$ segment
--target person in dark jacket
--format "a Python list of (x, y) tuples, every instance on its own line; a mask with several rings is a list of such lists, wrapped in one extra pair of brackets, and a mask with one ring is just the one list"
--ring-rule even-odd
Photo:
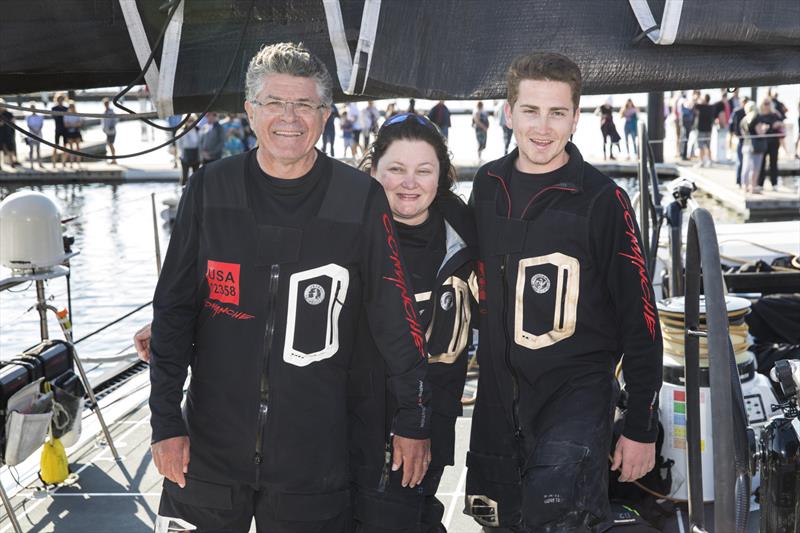
[(729, 131), (733, 133), (737, 139), (737, 146), (736, 151), (737, 155), (736, 172), (736, 182), (737, 186), (742, 186), (743, 148), (743, 138), (740, 127), (741, 122), (745, 115), (745, 106), (748, 101), (749, 103), (749, 98), (744, 97), (740, 100), (741, 106), (735, 109), (731, 114), (729, 122)]
[(221, 158), (222, 157), (225, 144), (225, 132), (223, 127), (219, 124), (217, 112), (209, 112), (206, 116), (207, 125), (200, 135), (199, 144), (200, 155), (202, 164), (206, 165)]
[(473, 261), (477, 252), (475, 231), (471, 214), (465, 203), (451, 191), (455, 178), (445, 139), (436, 126), (425, 117), (415, 114), (402, 114), (389, 118), (380, 129), (361, 165), (384, 186), (395, 223), (400, 251), (407, 263), (428, 344), (428, 378), (432, 391), (431, 441), (432, 460), (422, 486), (417, 489), (402, 486), (400, 476), (391, 471), (389, 454), (393, 415), (397, 406), (390, 394), (390, 379), (384, 362), (375, 356), (375, 341), (368, 337), (359, 337), (352, 373), (355, 385), (350, 392), (350, 451), (354, 501), (354, 531), (358, 533), (430, 533), (444, 531), (441, 521), (445, 506), (434, 497), (445, 467), (454, 463), (455, 421), (460, 414), (467, 364), (467, 349), (471, 336), (474, 298), (469, 284), (474, 286)]
[(766, 147), (766, 151), (761, 163), (760, 172), (758, 178), (758, 187), (762, 188), (767, 177), (766, 170), (766, 162), (769, 158), (769, 178), (773, 191), (777, 189), (778, 175), (778, 153), (781, 143), (781, 139), (780, 135), (785, 132), (782, 115), (780, 111), (775, 109), (774, 102), (771, 98), (764, 98), (759, 105), (758, 109), (759, 113), (758, 122), (769, 125), (765, 133)]
[(428, 118), (437, 125), (446, 141), (449, 137), (449, 129), (451, 126), (451, 112), (443, 100), (439, 100), (431, 109), (428, 114)]
[[(421, 483), (430, 460), (427, 349), (408, 274), (397, 247), (397, 233), (383, 189), (370, 177), (315, 150), (332, 102), (332, 81), (323, 63), (300, 45), (281, 43), (262, 48), (251, 61), (246, 76), (246, 110), (259, 142), (259, 148), (206, 165), (192, 177), (182, 197), (164, 265), (155, 293), (150, 351), (152, 456), (158, 470), (165, 478), (156, 527), (190, 529), (187, 523), (201, 532), (248, 531), (253, 518), (259, 531), (339, 533), (350, 529), (350, 502), (347, 436), (347, 377), (354, 351), (363, 335), (373, 339), (390, 375), (396, 411), (392, 423), (392, 469), (402, 472), (401, 484), (413, 487)], [(181, 409), (184, 382), (190, 365), (192, 370), (185, 406)], [(368, 328), (358, 329), (362, 317), (366, 315)]]
[[(576, 146), (568, 141), (579, 120), (580, 71), (572, 60), (559, 54), (541, 53), (517, 57), (509, 68), (505, 112), (519, 147), (512, 153), (477, 170), (470, 204), (475, 208), (479, 245), (480, 334), (478, 356), (481, 371), (467, 463), (467, 512), (484, 525), (524, 531), (590, 531), (609, 516), (607, 489), (609, 468), (620, 471), (620, 481), (634, 481), (653, 468), (657, 431), (657, 398), (661, 383), (662, 343), (651, 280), (642, 254), (641, 239), (629, 198), (619, 186), (584, 161)], [(628, 403), (624, 429), (615, 449), (611, 450), (612, 422), (619, 387), (613, 369), (621, 356)]]

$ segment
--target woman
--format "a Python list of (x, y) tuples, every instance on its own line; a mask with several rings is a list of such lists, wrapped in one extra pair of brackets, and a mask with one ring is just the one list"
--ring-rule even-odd
[(421, 115), (406, 113), (389, 118), (380, 129), (361, 166), (381, 183), (385, 189), (394, 220), (400, 251), (412, 281), (421, 321), (428, 340), (428, 379), (433, 391), (431, 429), (432, 461), (420, 487), (401, 487), (401, 472), (393, 472), (390, 451), (392, 420), (395, 407), (385, 366), (373, 343), (357, 347), (351, 369), (350, 412), (350, 456), (353, 484), (354, 532), (361, 533), (445, 531), (440, 522), (445, 508), (435, 497), (444, 467), (453, 463), (456, 418), (461, 414), (461, 401), (467, 365), (466, 348), (471, 335), (473, 262), (476, 256), (474, 223), (467, 207), (451, 190), (455, 176), (444, 138), (433, 123)]
[[(624, 120), (624, 133), (626, 145), (627, 159), (631, 158), (631, 144), (632, 145), (634, 155), (638, 155), (637, 138), (638, 116), (638, 112), (636, 107), (632, 101), (632, 99), (628, 99), (621, 110), (620, 115)], [(631, 141), (630, 146), (629, 143), (629, 137)]]
[(755, 102), (749, 101), (745, 106), (745, 115), (740, 124), (740, 129), (743, 141), (742, 149), (743, 155), (742, 185), (747, 193), (760, 193), (761, 187), (757, 185), (764, 154), (767, 149), (767, 141), (763, 136), (769, 128), (769, 124), (765, 123), (757, 111)]
[[(79, 151), (82, 139), (81, 131), (82, 121), (81, 117), (74, 115), (64, 115), (64, 123), (65, 133), (64, 135), (66, 147), (74, 151)], [(79, 155), (69, 153), (67, 157), (71, 167), (73, 161), (80, 168), (81, 159)], [(77, 111), (74, 103), (70, 103), (68, 107), (68, 112), (73, 113)], [(62, 164), (66, 167), (66, 162)]]
[(607, 158), (606, 153), (606, 145), (609, 144), (608, 158), (615, 160), (612, 147), (616, 146), (619, 153), (620, 149), (619, 143), (621, 139), (617, 131), (613, 118), (613, 113), (612, 100), (610, 97), (606, 102), (595, 110), (595, 115), (600, 115), (600, 127), (603, 140), (603, 146), (604, 160)]

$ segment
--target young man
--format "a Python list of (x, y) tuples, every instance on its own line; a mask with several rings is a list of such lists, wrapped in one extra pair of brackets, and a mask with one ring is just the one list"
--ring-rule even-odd
[[(152, 455), (159, 472), (165, 477), (156, 531), (194, 529), (199, 532), (248, 531), (254, 517), (259, 531), (347, 533), (350, 507), (347, 432), (348, 367), (359, 334), (372, 336), (391, 374), (392, 392), (398, 406), (393, 422), (392, 470), (402, 469), (404, 485), (419, 485), (430, 461), (428, 390), (425, 341), (398, 249), (390, 209), (380, 183), (315, 149), (332, 105), (332, 81), (323, 63), (300, 45), (281, 43), (260, 49), (247, 68), (245, 109), (260, 142), (257, 149), (205, 165), (192, 177), (182, 197), (164, 265), (154, 296), (150, 354)], [(189, 365), (193, 369), (183, 410), (183, 389)], [(357, 328), (364, 314), (370, 330)]]
[[(661, 381), (662, 344), (653, 291), (641, 249), (641, 239), (627, 193), (585, 161), (569, 138), (575, 131), (580, 113), (581, 74), (576, 64), (560, 54), (545, 53), (522, 56), (513, 61), (508, 74), (508, 99), (504, 111), (519, 147), (507, 156), (483, 166), (476, 175), (471, 199), (479, 228), (481, 333), (479, 351), (481, 373), (468, 459), (467, 511), (484, 525), (510, 527), (516, 531), (588, 531), (608, 517), (607, 485), (609, 468), (621, 471), (620, 481), (635, 481), (653, 468), (657, 425), (657, 399)], [(624, 431), (613, 451), (611, 447), (612, 419), (619, 389), (613, 371), (621, 355), (628, 402)]]

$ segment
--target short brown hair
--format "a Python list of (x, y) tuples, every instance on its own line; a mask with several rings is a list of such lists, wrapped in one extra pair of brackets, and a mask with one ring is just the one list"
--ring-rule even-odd
[(578, 110), (581, 92), (582, 80), (580, 69), (572, 60), (562, 54), (547, 52), (543, 53), (532, 53), (519, 56), (514, 59), (507, 73), (507, 99), (511, 107), (517, 102), (520, 82), (524, 80), (540, 80), (565, 82), (570, 86), (573, 104)]

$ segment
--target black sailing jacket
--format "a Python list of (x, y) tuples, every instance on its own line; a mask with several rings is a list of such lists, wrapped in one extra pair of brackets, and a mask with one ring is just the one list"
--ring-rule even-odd
[(527, 207), (520, 220), (509, 218), (510, 202), (507, 185), (518, 151), (479, 169), (474, 182), (473, 201), (479, 233), (480, 254), (485, 269), (488, 334), (492, 357), (502, 357), (508, 352), (508, 365), (522, 382), (518, 385), (535, 384), (540, 377), (607, 369), (624, 353), (623, 370), (630, 401), (624, 434), (635, 441), (653, 442), (657, 433), (655, 402), (661, 383), (662, 343), (653, 289), (644, 263), (638, 226), (628, 195), (612, 181), (583, 160), (577, 148), (569, 142), (565, 182), (541, 190), (534, 198), (520, 199)]
[[(430, 430), (424, 334), (400, 258), (389, 208), (381, 186), (365, 174), (335, 160), (330, 161), (332, 171), (320, 209), (302, 228), (257, 225), (245, 168), (247, 153), (211, 164), (194, 175), (183, 196), (154, 300), (151, 373), (153, 441), (189, 434), (192, 443), (188, 476), (219, 483), (242, 482), (264, 488), (281, 498), (285, 508), (303, 509), (305, 520), (317, 511), (327, 515), (349, 504), (346, 429), (346, 393), (348, 369), (357, 335), (374, 337), (387, 366), (399, 408), (395, 422), (397, 434), (412, 438), (427, 438)], [(181, 409), (182, 390), (189, 365), (192, 371), (184, 414)], [(369, 330), (357, 332), (358, 319), (364, 312), (369, 318)]]
[[(653, 442), (657, 435), (657, 396), (661, 385), (662, 341), (653, 292), (641, 250), (641, 239), (630, 200), (620, 187), (583, 160), (579, 150), (570, 142), (565, 181), (543, 189), (531, 198), (510, 198), (508, 185), (518, 150), (479, 169), (474, 180), (471, 204), (474, 208), (479, 239), (480, 341), (478, 356), (481, 371), (468, 460), (467, 495), (478, 498), (474, 505), (492, 513), (506, 516), (506, 524), (515, 524), (519, 501), (519, 474), (515, 434), (529, 415), (546, 406), (548, 395), (576, 373), (611, 372), (615, 361), (624, 353), (623, 369), (629, 400), (624, 435), (639, 442)], [(527, 206), (520, 219), (510, 218), (512, 200)], [(518, 402), (521, 390), (528, 401)]]
[[(428, 382), (432, 390), (431, 409), (432, 460), (423, 483), (425, 493), (435, 494), (442, 468), (454, 460), (455, 419), (462, 413), (461, 401), (467, 368), (466, 349), (471, 338), (475, 300), (471, 285), (476, 283), (473, 268), (478, 249), (472, 213), (457, 196), (437, 196), (431, 207), (442, 215), (445, 228), (445, 244), (444, 257), (430, 293), (416, 293), (416, 300), (420, 303), (431, 299), (430, 312), (421, 317), (428, 342)], [(351, 375), (350, 400), (350, 451), (353, 479), (359, 486), (374, 490), (399, 490), (415, 493), (416, 489), (401, 489), (398, 482), (402, 472), (392, 473), (385, 452), (391, 427), (392, 416), (397, 406), (386, 383), (386, 365), (376, 354), (375, 342), (367, 336), (359, 335)], [(387, 476), (397, 478), (390, 481)]]

